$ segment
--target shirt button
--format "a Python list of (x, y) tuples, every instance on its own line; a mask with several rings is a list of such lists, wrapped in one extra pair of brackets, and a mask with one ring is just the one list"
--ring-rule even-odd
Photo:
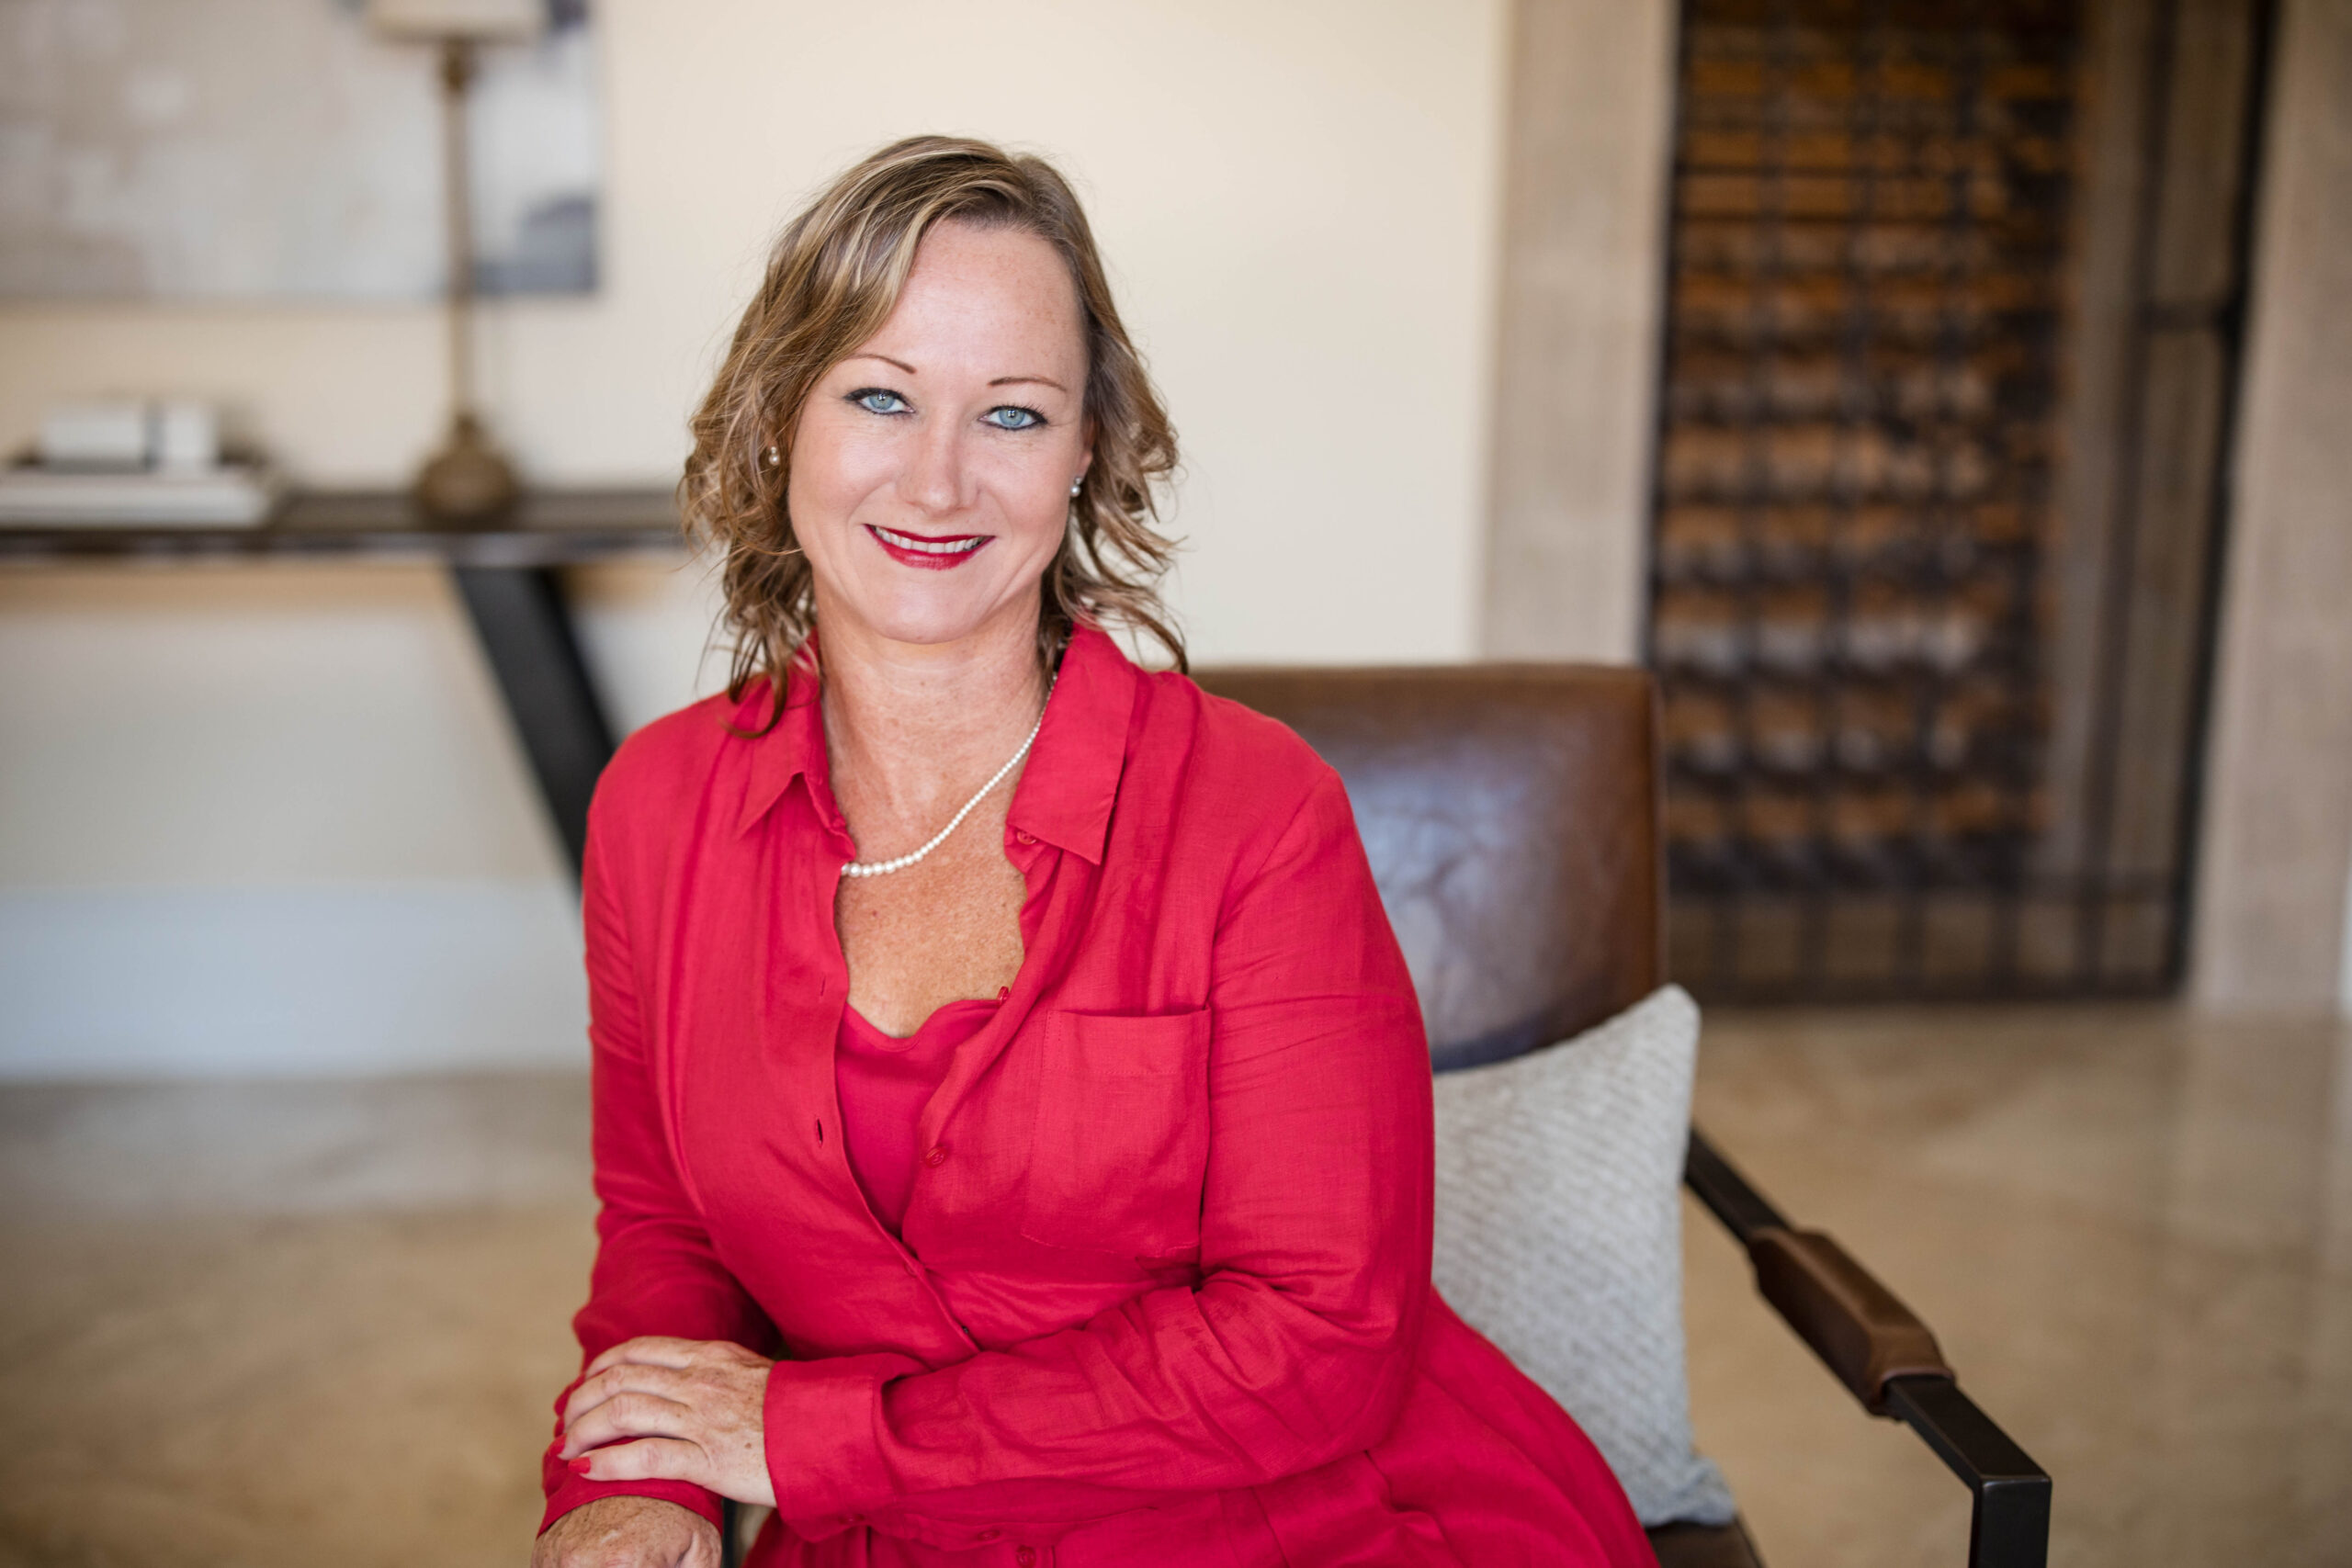
[(1033, 835), (1025, 831), (1016, 831), (1015, 836), (1016, 841), (1024, 845), (1035, 844), (1036, 840)]
[(1032, 1568), (1037, 1559), (1035, 1550), (1027, 1546), (1022, 1546), (1015, 1552), (1015, 1561), (1020, 1568)]
[(949, 1150), (944, 1145), (937, 1145), (929, 1150), (924, 1158), (925, 1166), (935, 1168), (944, 1164), (949, 1156)]

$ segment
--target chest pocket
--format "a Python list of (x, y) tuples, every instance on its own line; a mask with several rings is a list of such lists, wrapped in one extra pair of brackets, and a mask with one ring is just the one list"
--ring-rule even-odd
[(1204, 1010), (1156, 1016), (1054, 1012), (1044, 1019), (1043, 1075), (1020, 1227), (1024, 1237), (1056, 1247), (1139, 1257), (1168, 1256), (1196, 1248), (1208, 1142), (1207, 1068), (1211, 1017)]

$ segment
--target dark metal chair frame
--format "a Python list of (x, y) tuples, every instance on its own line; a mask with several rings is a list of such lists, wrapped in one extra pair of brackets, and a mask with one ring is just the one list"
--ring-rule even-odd
[(1747, 1252), (1761, 1294), (1871, 1415), (1902, 1420), (1917, 1432), (1973, 1495), (1968, 1568), (2044, 1568), (2051, 1519), (2052, 1479), (1960, 1388), (1951, 1369), (1884, 1374), (1873, 1370), (1883, 1346), (1895, 1340), (1933, 1337), (1925, 1324), (1824, 1232), (1797, 1230), (1693, 1127), (1687, 1157), (1684, 1183)]

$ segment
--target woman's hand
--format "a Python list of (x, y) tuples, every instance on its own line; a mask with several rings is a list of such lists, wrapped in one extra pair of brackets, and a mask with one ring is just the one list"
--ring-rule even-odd
[(763, 1404), (771, 1361), (732, 1343), (648, 1337), (616, 1345), (594, 1359), (564, 1410), (565, 1435), (560, 1454), (591, 1480), (601, 1482), (665, 1479), (689, 1482), (738, 1502), (768, 1505), (775, 1503), (763, 1450)]
[(721, 1559), (719, 1531), (701, 1516), (675, 1504), (647, 1497), (616, 1495), (600, 1498), (560, 1516), (538, 1539), (532, 1556), (532, 1568), (718, 1568)]

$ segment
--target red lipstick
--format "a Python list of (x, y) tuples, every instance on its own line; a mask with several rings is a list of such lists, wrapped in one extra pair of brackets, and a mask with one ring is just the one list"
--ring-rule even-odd
[(994, 536), (986, 535), (926, 536), (866, 525), (866, 530), (892, 558), (907, 565), (924, 570), (953, 570), (974, 558)]

